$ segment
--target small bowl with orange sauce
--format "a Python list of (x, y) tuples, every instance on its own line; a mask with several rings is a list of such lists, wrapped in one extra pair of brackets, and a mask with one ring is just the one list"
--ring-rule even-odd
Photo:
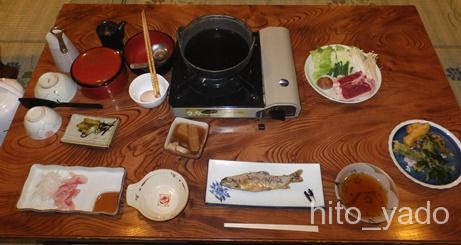
[(372, 223), (381, 223), (386, 221), (386, 216), (390, 217), (393, 209), (398, 207), (399, 201), (396, 190), (396, 186), (390, 176), (381, 169), (369, 163), (353, 163), (343, 168), (337, 175), (335, 183), (335, 192), (337, 198), (346, 209), (350, 211), (349, 214), (363, 222)]

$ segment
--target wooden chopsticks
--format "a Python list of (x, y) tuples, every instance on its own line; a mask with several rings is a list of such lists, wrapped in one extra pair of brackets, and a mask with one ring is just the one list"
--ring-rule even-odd
[(147, 22), (144, 10), (143, 9), (141, 14), (142, 20), (142, 24), (145, 43), (147, 55), (149, 71), (151, 76), (154, 94), (157, 99), (160, 95), (160, 90), (159, 86), (156, 72), (155, 68), (155, 64), (152, 52), (152, 48), (151, 44), (150, 39)]
[(319, 229), (317, 225), (296, 225), (274, 224), (257, 224), (237, 223), (224, 223), (224, 227), (227, 228), (236, 228), (257, 229), (278, 230), (292, 231), (313, 232), (319, 232)]

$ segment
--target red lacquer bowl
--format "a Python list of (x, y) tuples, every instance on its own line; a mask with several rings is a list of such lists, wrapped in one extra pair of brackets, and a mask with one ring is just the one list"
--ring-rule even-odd
[[(158, 31), (149, 31), (149, 35), (152, 46), (152, 50), (155, 61), (155, 66), (157, 73), (162, 74), (162, 75), (168, 72), (171, 67), (174, 50), (174, 42), (172, 38), (165, 33)], [(149, 72), (147, 65), (147, 57), (143, 33), (139, 32), (127, 40), (123, 53), (124, 58), (127, 65), (134, 73), (138, 75)]]
[(80, 85), (82, 93), (86, 96), (93, 99), (104, 99), (111, 98), (116, 94), (122, 91), (127, 82), (127, 74), (125, 66), (124, 66), (122, 57), (118, 51), (103, 47), (98, 47), (87, 50), (78, 56), (73, 63), (71, 69), (71, 75), (75, 82)]

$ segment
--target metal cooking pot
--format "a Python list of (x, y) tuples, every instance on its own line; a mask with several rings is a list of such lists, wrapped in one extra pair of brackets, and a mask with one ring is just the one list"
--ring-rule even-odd
[[(203, 73), (204, 76), (214, 78), (224, 77), (231, 74), (234, 74), (240, 71), (247, 65), (251, 58), (255, 44), (255, 40), (251, 31), (244, 22), (234, 17), (222, 15), (210, 15), (200, 17), (192, 21), (185, 27), (180, 27), (177, 32), (177, 39), (181, 57), (187, 66), (199, 72)], [(234, 35), (239, 35), (239, 40), (243, 40), (248, 49), (248, 52), (235, 62), (227, 67), (220, 67), (216, 69), (204, 66), (203, 64), (199, 64), (195, 61), (189, 59), (187, 53), (193, 51), (193, 45), (189, 45), (193, 39), (202, 33), (208, 31), (217, 31), (220, 30), (228, 31)], [(210, 62), (214, 62), (211, 60), (225, 60), (230, 57), (222, 57), (217, 53), (207, 52), (207, 46), (193, 52), (199, 52), (205, 56), (201, 57), (205, 59), (210, 58)], [(233, 45), (232, 40), (229, 44), (228, 40), (216, 39), (219, 42), (223, 42), (215, 45)], [(209, 57), (215, 55), (217, 57)]]

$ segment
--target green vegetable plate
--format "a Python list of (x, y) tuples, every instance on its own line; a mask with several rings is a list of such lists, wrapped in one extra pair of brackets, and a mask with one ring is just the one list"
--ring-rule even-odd
[(112, 118), (89, 116), (77, 114), (73, 114), (67, 126), (64, 134), (62, 138), (61, 137), (61, 142), (65, 143), (89, 146), (94, 147), (105, 148), (109, 148), (119, 123), (119, 118)]
[[(397, 125), (392, 131), (389, 137), (388, 144), (389, 152), (394, 163), (402, 173), (413, 181), (426, 187), (437, 189), (444, 189), (451, 188), (457, 185), (461, 182), (461, 144), (458, 138), (448, 130), (438, 124), (424, 120), (408, 120)], [(402, 142), (407, 133), (407, 126), (416, 123), (428, 123), (430, 127), (428, 133), (418, 139), (413, 146), (408, 146)]]
[[(376, 63), (377, 55), (372, 52), (366, 53), (356, 47), (337, 44), (333, 44), (323, 46), (312, 51), (307, 58), (304, 67), (305, 75), (310, 86), (321, 95), (331, 100), (342, 103), (359, 103), (367, 100), (374, 96), (378, 91), (381, 85), (382, 77), (380, 70)], [(319, 78), (324, 78), (324, 83), (319, 84)]]

